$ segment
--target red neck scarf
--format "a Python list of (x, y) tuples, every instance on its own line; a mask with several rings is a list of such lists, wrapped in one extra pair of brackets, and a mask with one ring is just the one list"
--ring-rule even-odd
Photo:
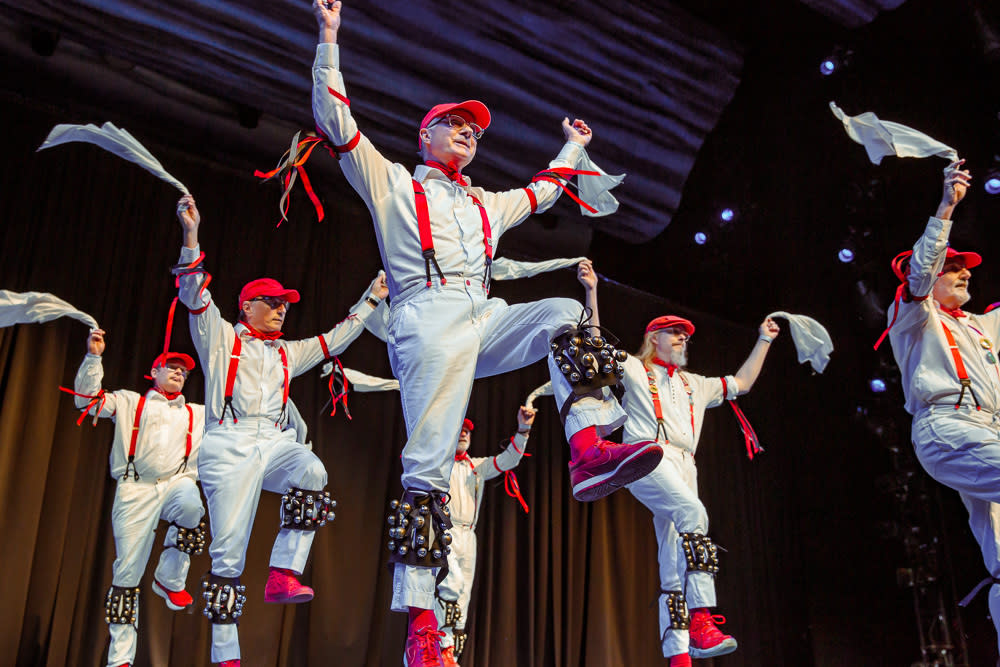
[(253, 337), (262, 340), (276, 340), (284, 334), (280, 330), (278, 331), (267, 333), (261, 332), (252, 327), (248, 322), (241, 322), (246, 328), (248, 333)]
[(165, 397), (169, 400), (173, 400), (180, 396), (182, 392), (181, 391), (173, 392), (168, 392), (155, 385), (152, 388), (158, 393), (159, 393)]
[(426, 160), (425, 165), (439, 170), (446, 175), (449, 179), (462, 186), (468, 186), (469, 184), (468, 180), (457, 170), (449, 166), (434, 160)]
[(669, 363), (662, 360), (658, 358), (653, 359), (654, 364), (658, 365), (667, 369), (668, 376), (671, 377), (674, 373), (679, 367), (675, 364)]
[(949, 309), (944, 306), (939, 304), (941, 311), (948, 314), (957, 319), (963, 317), (967, 317), (967, 314), (958, 307), (953, 309)]
[(468, 461), (471, 465), (472, 464), (470, 456), (465, 452), (456, 452), (454, 458), (456, 462), (464, 461)]

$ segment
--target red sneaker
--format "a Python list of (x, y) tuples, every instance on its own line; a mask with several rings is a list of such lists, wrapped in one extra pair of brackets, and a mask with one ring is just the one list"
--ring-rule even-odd
[(460, 667), (455, 658), (454, 653), (454, 646), (449, 646), (441, 649), (442, 663), (444, 667)]
[(700, 608), (692, 611), (690, 625), (690, 655), (695, 658), (709, 658), (728, 654), (737, 650), (737, 641), (731, 636), (724, 634), (715, 626), (727, 623), (725, 617), (720, 615), (711, 615), (706, 608)]
[(589, 427), (574, 434), (570, 439), (571, 460), (569, 464), (570, 477), (574, 496), (577, 500), (585, 502), (597, 500), (610, 494), (627, 484), (642, 478), (652, 471), (662, 459), (663, 452), (660, 446), (652, 442), (622, 445), (598, 438), (595, 427)]
[(154, 579), (152, 585), (153, 592), (164, 599), (167, 607), (175, 611), (179, 611), (184, 609), (193, 604), (193, 597), (183, 589), (179, 591), (171, 591), (158, 581)]
[(667, 658), (667, 667), (692, 667), (691, 655), (688, 653), (684, 653)]
[(241, 662), (239, 658), (234, 660), (227, 660), (220, 663), (220, 667), (241, 667)]
[(419, 628), (411, 628), (405, 647), (404, 662), (404, 667), (443, 667), (447, 664), (443, 662), (442, 652), (440, 648), (440, 640), (445, 634), (432, 627), (426, 626)]
[(315, 595), (313, 589), (300, 583), (297, 576), (293, 571), (282, 568), (270, 567), (268, 579), (266, 583), (264, 602), (269, 603), (302, 603), (311, 601)]

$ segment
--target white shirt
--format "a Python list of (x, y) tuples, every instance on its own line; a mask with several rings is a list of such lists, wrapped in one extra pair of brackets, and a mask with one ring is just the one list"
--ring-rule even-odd
[[(900, 369), (905, 399), (905, 410), (914, 415), (933, 404), (952, 406), (958, 401), (961, 389), (955, 363), (942, 327), (942, 323), (951, 331), (972, 384), (972, 388), (984, 411), (994, 413), (1000, 410), (1000, 365), (987, 361), (987, 350), (979, 343), (983, 338), (992, 344), (994, 359), (998, 353), (996, 348), (1000, 334), (1000, 309), (986, 314), (955, 318), (941, 311), (931, 295), (922, 300), (900, 301), (898, 315), (888, 334), (897, 364)], [(931, 217), (922, 236), (917, 241), (909, 264), (908, 287), (914, 297), (929, 296), (945, 262), (951, 221)], [(967, 389), (963, 405), (973, 406), (974, 402)], [(888, 320), (892, 320), (895, 305), (889, 305)]]
[[(183, 394), (171, 400), (151, 388), (145, 394), (146, 400), (141, 417), (135, 452), (135, 467), (140, 482), (153, 483), (159, 479), (173, 476), (183, 466), (190, 416), (194, 417), (191, 427), (192, 448), (183, 474), (197, 480), (197, 457), (204, 429), (205, 413), (204, 406), (192, 403), (189, 417)], [(105, 402), (98, 413), (99, 402), (88, 413), (111, 419), (115, 424), (115, 433), (110, 455), (110, 475), (120, 481), (126, 470), (135, 416), (141, 395), (128, 389), (105, 392)], [(100, 391), (104, 374), (101, 356), (87, 353), (75, 378), (74, 389), (79, 394), (95, 395)], [(76, 407), (83, 409), (90, 400), (75, 396)], [(133, 480), (130, 469), (128, 480)]]
[[(199, 290), (204, 279), (204, 274), (190, 274), (180, 278), (180, 299), (191, 311), (209, 305), (202, 313), (190, 315), (191, 333), (206, 380), (207, 429), (218, 428), (222, 419), (228, 369), (236, 334), (241, 335), (242, 347), (232, 400), (237, 418), (265, 418), (285, 425), (289, 415), (282, 415), (284, 371), (279, 349), (283, 348), (287, 355), (289, 379), (304, 373), (326, 359), (318, 337), (295, 341), (254, 339), (243, 324), (232, 325), (223, 320), (207, 289), (199, 296)], [(330, 355), (338, 355), (364, 330), (363, 321), (374, 311), (364, 300), (368, 290), (345, 320), (323, 335)], [(179, 263), (188, 264), (198, 259), (200, 249), (183, 247)], [(226, 410), (227, 423), (231, 418), (230, 412)]]
[[(421, 182), (426, 193), (436, 260), (445, 276), (481, 282), (485, 273), (484, 237), (480, 212), (467, 193), (477, 197), (487, 210), (495, 255), (496, 243), (504, 232), (520, 223), (532, 212), (529, 198), (523, 187), (495, 194), (476, 187), (456, 185), (437, 169), (420, 164), (412, 172), (403, 165), (386, 160), (362, 133), (359, 143), (350, 151), (340, 154), (340, 164), (347, 179), (365, 202), (371, 212), (391, 298), (407, 289), (426, 283), (426, 270), (421, 251), (412, 180)], [(336, 44), (320, 43), (317, 48), (313, 71), (313, 111), (317, 125), (335, 145), (344, 146), (354, 139), (358, 130), (349, 108), (329, 92), (329, 88), (346, 97), (346, 89), (339, 69), (339, 50)], [(547, 210), (562, 192), (556, 184), (542, 181), (528, 185), (537, 200), (536, 213)], [(583, 152), (579, 144), (567, 142), (549, 167), (574, 167)], [(436, 280), (437, 274), (432, 264), (431, 277)]]
[(454, 524), (474, 529), (477, 524), (485, 487), (485, 482), (518, 465), (524, 453), (527, 440), (525, 435), (515, 434), (513, 443), (498, 455), (489, 457), (470, 457), (470, 460), (456, 460), (450, 478), (450, 498), (449, 509)]
[[(668, 438), (671, 444), (694, 454), (697, 447), (704, 421), (705, 410), (722, 404), (725, 400), (737, 398), (738, 386), (734, 376), (725, 376), (727, 394), (723, 394), (723, 378), (702, 376), (686, 370), (676, 370), (671, 378), (666, 368), (656, 364), (650, 364), (658, 390)], [(630, 355), (624, 364), (625, 374), (622, 381), (626, 389), (621, 404), (628, 415), (623, 437), (624, 443), (632, 443), (656, 440), (658, 424), (646, 369), (638, 358)], [(683, 380), (686, 380), (692, 391), (690, 402)]]

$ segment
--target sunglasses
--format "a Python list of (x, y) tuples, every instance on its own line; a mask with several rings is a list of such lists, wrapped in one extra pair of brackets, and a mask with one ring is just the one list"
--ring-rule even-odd
[(253, 301), (259, 301), (264, 303), (273, 310), (276, 310), (282, 306), (284, 306), (287, 311), (290, 307), (289, 302), (276, 297), (266, 296), (258, 296), (250, 300)]

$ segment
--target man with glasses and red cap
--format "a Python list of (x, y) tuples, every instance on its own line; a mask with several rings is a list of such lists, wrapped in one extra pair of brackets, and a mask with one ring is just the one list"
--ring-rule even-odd
[[(320, 33), (313, 69), (313, 110), (318, 130), (337, 152), (344, 175), (370, 209), (392, 300), (388, 325), (390, 362), (399, 383), (409, 439), (402, 453), (404, 498), (393, 503), (390, 519), (390, 561), (395, 564), (392, 609), (411, 614), (405, 659), (410, 666), (442, 665), (434, 609), (436, 576), (447, 554), (450, 522), (444, 500), (454, 462), (453, 451), (475, 379), (519, 369), (545, 357), (553, 339), (580, 322), (582, 308), (575, 300), (553, 298), (515, 306), (487, 296), (495, 245), (500, 236), (533, 213), (546, 210), (556, 201), (567, 178), (589, 163), (585, 149), (593, 135), (582, 120), (561, 122), (566, 142), (557, 156), (527, 187), (496, 193), (473, 187), (462, 171), (471, 163), (491, 118), (487, 107), (480, 101), (439, 104), (427, 111), (417, 131), (417, 144), (423, 163), (412, 169), (386, 160), (357, 128), (339, 66), (338, 34), (343, 3), (314, 0), (313, 8)], [(626, 419), (617, 402), (608, 396), (580, 394), (563, 416), (573, 461), (570, 473), (575, 497), (594, 501), (655, 468), (662, 453), (656, 444), (617, 445), (602, 438)], [(550, 358), (553, 382), (570, 386)]]
[(451, 472), (449, 508), (453, 525), (451, 551), (447, 556), (448, 573), (438, 586), (436, 612), (438, 625), (445, 635), (441, 640), (443, 667), (458, 667), (457, 660), (463, 651), (467, 637), (465, 630), (475, 573), (477, 553), (476, 529), (487, 482), (503, 474), (507, 493), (519, 501), (526, 512), (528, 508), (520, 493), (513, 471), (524, 455), (536, 411), (525, 406), (520, 406), (517, 416), (518, 429), (502, 453), (487, 457), (470, 457), (468, 453), (475, 424), (469, 419), (464, 419), (454, 454), (455, 464)]
[[(697, 493), (697, 471), (694, 458), (701, 434), (706, 409), (716, 407), (750, 391), (760, 373), (772, 341), (781, 331), (770, 317), (760, 324), (758, 340), (735, 376), (707, 377), (687, 371), (688, 343), (696, 330), (692, 322), (679, 316), (667, 315), (655, 318), (647, 325), (640, 350), (624, 362), (622, 405), (628, 416), (622, 440), (627, 443), (655, 441), (665, 450), (659, 465), (648, 475), (628, 485), (629, 491), (652, 512), (657, 541), (661, 589), (658, 605), (662, 648), (668, 667), (691, 666), (691, 658), (710, 658), (736, 651), (738, 642), (715, 627), (725, 618), (711, 614), (710, 608), (716, 606), (715, 576), (719, 568), (716, 546), (708, 536), (708, 514)], [(590, 266), (578, 273), (586, 291), (586, 302), (593, 312), (592, 322), (598, 325), (597, 276)]]
[(931, 477), (958, 492), (969, 513), (969, 524), (981, 548), (989, 576), (961, 604), (967, 604), (982, 587), (990, 586), (988, 600), (992, 620), (1000, 632), (1000, 525), (1000, 405), (1000, 368), (995, 347), (1000, 336), (1000, 309), (980, 315), (961, 310), (969, 300), (970, 270), (981, 263), (981, 256), (973, 252), (958, 252), (948, 246), (954, 209), (965, 196), (971, 177), (960, 159), (945, 168), (943, 194), (935, 215), (930, 219), (912, 251), (896, 256), (892, 267), (901, 281), (894, 304), (890, 306), (888, 335), (901, 375), (906, 410), (913, 416), (912, 439), (918, 460)]
[(199, 469), (210, 515), (212, 571), (204, 585), (205, 615), (213, 622), (212, 661), (230, 667), (241, 664), (237, 625), (247, 596), (239, 580), (261, 490), (281, 493), (281, 527), (274, 542), (264, 600), (271, 603), (302, 603), (313, 599), (314, 591), (298, 581), (307, 561), (316, 529), (332, 520), (334, 503), (325, 489), (328, 475), (322, 461), (308, 448), (297, 441), (295, 428), (289, 424), (289, 381), (344, 350), (364, 329), (363, 323), (388, 293), (380, 273), (346, 319), (324, 334), (298, 341), (279, 340), (289, 306), (300, 301), (299, 293), (268, 277), (246, 283), (238, 298), (239, 322), (234, 326), (224, 320), (206, 287), (208, 275), (198, 267), (201, 257), (198, 241), (200, 215), (191, 196), (187, 195), (178, 202), (178, 216), (185, 234), (178, 271), (181, 302), (190, 309), (190, 330), (206, 376), (206, 427)]
[(150, 586), (162, 598), (171, 610), (183, 610), (194, 602), (185, 589), (191, 553), (201, 553), (204, 543), (204, 511), (198, 486), (198, 455), (204, 429), (205, 406), (187, 403), (182, 392), (188, 374), (196, 366), (189, 354), (164, 352), (153, 361), (149, 375), (154, 385), (143, 394), (126, 390), (104, 391), (102, 356), (106, 347), (103, 330), (95, 329), (88, 335), (87, 352), (74, 381), (76, 406), (88, 414), (112, 419), (116, 428), (110, 456), (111, 476), (118, 481), (112, 512), (112, 526), (117, 554), (112, 569), (112, 583), (105, 600), (106, 619), (111, 637), (107, 663), (109, 667), (131, 666), (136, 655), (137, 641), (139, 585), (151, 551), (157, 525), (161, 519), (169, 522), (163, 549)]

